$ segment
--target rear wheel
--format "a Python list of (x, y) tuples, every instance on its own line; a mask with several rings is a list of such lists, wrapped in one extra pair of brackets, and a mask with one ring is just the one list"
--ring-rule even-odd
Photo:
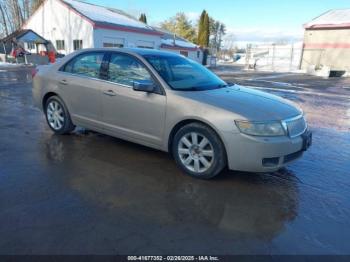
[(226, 165), (226, 155), (224, 147), (219, 137), (211, 128), (199, 123), (192, 123), (181, 128), (176, 134), (174, 138), (172, 151), (177, 165), (187, 174), (194, 177), (202, 179), (209, 179), (214, 177), (220, 173)]
[(75, 129), (75, 127), (72, 122), (68, 111), (63, 101), (57, 96), (51, 96), (47, 101), (45, 107), (45, 113), (47, 122), (49, 126), (56, 134), (60, 134), (60, 135), (69, 133)]

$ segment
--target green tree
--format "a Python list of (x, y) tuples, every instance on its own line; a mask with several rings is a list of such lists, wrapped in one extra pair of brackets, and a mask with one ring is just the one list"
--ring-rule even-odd
[(161, 24), (161, 28), (171, 32), (192, 42), (196, 42), (196, 31), (191, 22), (188, 18), (184, 13), (180, 12), (175, 15), (175, 16), (170, 18), (162, 23)]
[(147, 24), (147, 18), (145, 13), (142, 13), (139, 18), (139, 22), (140, 21), (144, 23)]
[(207, 10), (203, 10), (200, 17), (198, 25), (198, 32), (197, 43), (202, 47), (206, 48), (209, 46), (210, 30), (210, 19), (208, 13), (205, 11)]
[(210, 32), (210, 19), (208, 13), (206, 13), (203, 21), (203, 45), (204, 47), (208, 47), (209, 46)]
[(210, 19), (208, 13), (204, 10), (200, 18), (199, 26), (198, 31), (199, 31), (198, 36), (198, 43), (203, 49), (203, 57), (202, 64), (205, 65), (207, 64), (207, 60), (209, 53), (209, 48), (208, 50), (209, 45), (210, 33)]
[(204, 25), (204, 19), (206, 15), (206, 11), (204, 10), (203, 10), (200, 17), (198, 24), (198, 29), (197, 44), (201, 46), (203, 46), (203, 41), (204, 43), (203, 39), (204, 27), (203, 29)]

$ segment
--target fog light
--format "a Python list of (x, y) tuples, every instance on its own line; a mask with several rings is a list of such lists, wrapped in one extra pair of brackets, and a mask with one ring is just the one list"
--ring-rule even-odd
[(262, 165), (265, 167), (274, 167), (278, 165), (279, 163), (279, 157), (274, 157), (276, 158), (264, 158), (262, 161)]

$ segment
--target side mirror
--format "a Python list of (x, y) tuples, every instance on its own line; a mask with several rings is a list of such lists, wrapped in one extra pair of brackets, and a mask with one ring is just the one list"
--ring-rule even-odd
[(153, 81), (149, 80), (138, 80), (133, 82), (133, 90), (143, 92), (151, 93), (155, 91), (155, 83)]

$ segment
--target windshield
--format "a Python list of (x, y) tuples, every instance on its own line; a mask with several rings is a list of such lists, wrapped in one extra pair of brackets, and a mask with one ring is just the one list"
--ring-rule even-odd
[(154, 68), (159, 74), (167, 83), (171, 88), (175, 90), (190, 91), (198, 91), (215, 89), (225, 87), (228, 85), (217, 76), (203, 66), (195, 62), (180, 56), (167, 55), (145, 55), (144, 57)]

